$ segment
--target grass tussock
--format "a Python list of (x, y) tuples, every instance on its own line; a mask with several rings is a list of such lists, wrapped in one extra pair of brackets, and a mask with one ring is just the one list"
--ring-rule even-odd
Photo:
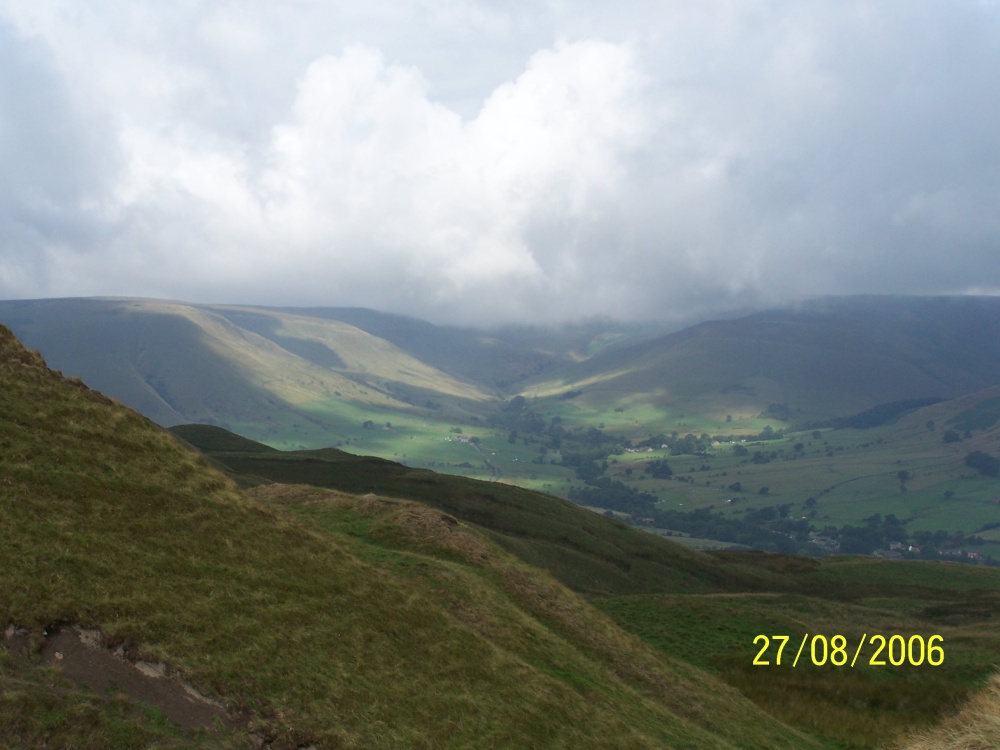
[(1000, 675), (995, 675), (983, 690), (975, 694), (956, 716), (948, 719), (933, 729), (914, 734), (894, 745), (892, 750), (995, 750), (1000, 747)]

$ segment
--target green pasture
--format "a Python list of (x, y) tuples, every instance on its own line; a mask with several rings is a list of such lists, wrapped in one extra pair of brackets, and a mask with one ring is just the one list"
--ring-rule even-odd
[(661, 433), (666, 434), (676, 431), (682, 435), (707, 433), (711, 435), (755, 435), (769, 425), (774, 429), (782, 427), (782, 422), (755, 414), (730, 414), (732, 421), (727, 422), (725, 412), (710, 406), (706, 410), (695, 404), (668, 404), (652, 398), (647, 392), (617, 394), (612, 398), (605, 398), (600, 390), (587, 389), (580, 396), (568, 399), (557, 396), (534, 398), (531, 390), (522, 393), (529, 401), (531, 410), (549, 420), (556, 416), (571, 424), (600, 426), (611, 434), (636, 441)]
[[(1000, 519), (1000, 481), (978, 475), (963, 464), (964, 452), (941, 454), (939, 433), (898, 436), (890, 426), (869, 430), (823, 430), (820, 440), (812, 438), (812, 431), (790, 434), (778, 440), (715, 445), (708, 456), (669, 456), (665, 451), (617, 455), (608, 475), (628, 485), (660, 496), (665, 507), (688, 510), (707, 507), (737, 516), (749, 509), (789, 504), (792, 517), (807, 516), (814, 527), (860, 525), (866, 517), (876, 513), (909, 520), (909, 530), (971, 531)], [(670, 480), (654, 479), (642, 470), (653, 460), (667, 460), (675, 473)], [(757, 451), (769, 458), (764, 464), (752, 461)], [(748, 455), (737, 455), (737, 445), (746, 450)], [(811, 497), (817, 501), (811, 508), (804, 503)], [(738, 482), (742, 488), (738, 492), (729, 488)], [(900, 471), (908, 476), (901, 482)]]

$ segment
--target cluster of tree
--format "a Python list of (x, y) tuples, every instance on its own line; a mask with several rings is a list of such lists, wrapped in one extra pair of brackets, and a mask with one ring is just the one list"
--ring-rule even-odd
[(596, 485), (573, 488), (569, 494), (570, 499), (579, 504), (600, 507), (628, 514), (634, 518), (650, 518), (655, 526), (685, 533), (694, 536), (742, 545), (761, 550), (788, 553), (796, 552), (808, 537), (809, 525), (805, 520), (793, 521), (776, 513), (774, 518), (767, 518), (766, 511), (756, 522), (728, 517), (706, 508), (688, 512), (662, 509), (658, 507), (659, 498), (647, 492), (640, 492), (617, 481), (604, 478)]
[(975, 469), (985, 476), (994, 477), (1000, 476), (1000, 458), (991, 455), (981, 451), (975, 451), (967, 454), (965, 461), (966, 465)]
[(766, 425), (759, 434), (752, 439), (759, 441), (778, 440), (784, 437), (784, 430), (780, 429), (774, 430), (770, 425)]
[(507, 402), (486, 421), (488, 428), (507, 430), (509, 443), (520, 441), (526, 445), (538, 445), (539, 457), (536, 461), (543, 462), (546, 452), (558, 452), (564, 465), (582, 469), (586, 477), (593, 476), (593, 467), (588, 465), (594, 463), (599, 467), (605, 463), (608, 456), (622, 453), (629, 443), (606, 433), (600, 427), (592, 426), (568, 428), (560, 417), (554, 416), (548, 420), (530, 409), (528, 401), (523, 396), (516, 396)]
[[(787, 532), (745, 520), (728, 517), (705, 508), (692, 511), (657, 510), (651, 515), (657, 526), (687, 533), (693, 536), (744, 545), (759, 550), (786, 553), (794, 553), (800, 549), (800, 543)], [(775, 525), (780, 527), (787, 526), (776, 520)], [(803, 533), (808, 534), (808, 524), (806, 523)]]
[(826, 527), (821, 533), (839, 541), (840, 551), (847, 554), (869, 554), (881, 549), (888, 549), (893, 542), (904, 543), (908, 541), (904, 523), (892, 513), (883, 518), (880, 514), (875, 514), (865, 519), (865, 526), (845, 525), (839, 528)]
[(706, 455), (712, 446), (713, 438), (706, 433), (696, 436), (690, 433), (683, 436), (675, 430), (669, 435), (659, 433), (635, 444), (635, 448), (647, 448), (660, 449), (665, 446), (669, 451), (671, 455)]
[(659, 498), (647, 492), (641, 492), (618, 481), (603, 476), (596, 484), (583, 487), (573, 487), (569, 493), (569, 499), (582, 505), (601, 507), (628, 514), (636, 518), (644, 518), (653, 517)]
[(783, 421), (788, 421), (792, 413), (790, 408), (787, 403), (770, 403), (767, 408), (763, 413), (762, 416), (769, 417)]
[[(864, 519), (865, 526), (844, 525), (838, 528), (830, 526), (821, 530), (821, 534), (840, 543), (839, 552), (849, 554), (869, 554), (881, 550), (899, 549), (909, 557), (924, 559), (939, 559), (943, 556), (958, 558), (958, 551), (968, 552), (985, 543), (982, 537), (960, 531), (950, 532), (943, 530), (906, 532), (904, 521), (892, 514), (882, 517), (879, 513)], [(969, 561), (968, 556), (963, 556), (962, 560)]]
[(844, 428), (867, 429), (887, 424), (894, 421), (907, 412), (941, 402), (942, 398), (923, 398), (902, 400), (881, 404), (851, 416), (800, 425), (795, 428), (797, 431), (810, 429), (825, 428), (843, 429)]
[(660, 449), (665, 447), (669, 450), (671, 455), (690, 455), (707, 456), (714, 443), (736, 443), (736, 450), (738, 454), (746, 449), (742, 444), (745, 440), (754, 442), (776, 440), (784, 438), (784, 431), (780, 429), (776, 430), (768, 424), (759, 434), (752, 436), (717, 435), (713, 436), (703, 433), (697, 436), (691, 433), (681, 436), (679, 432), (675, 431), (668, 435), (661, 433), (650, 437), (642, 441), (635, 443), (634, 447)]
[(984, 539), (976, 534), (966, 534), (962, 531), (950, 532), (941, 529), (934, 531), (921, 531), (913, 532), (910, 536), (910, 542), (913, 546), (921, 548), (923, 556), (939, 557), (942, 552), (958, 549), (968, 549), (984, 544)]
[(655, 461), (648, 462), (645, 468), (645, 472), (651, 475), (652, 477), (662, 479), (668, 479), (672, 477), (674, 472), (666, 460), (653, 460)]

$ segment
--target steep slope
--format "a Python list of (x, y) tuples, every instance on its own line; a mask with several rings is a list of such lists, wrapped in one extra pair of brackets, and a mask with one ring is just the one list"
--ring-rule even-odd
[(563, 353), (538, 346), (525, 346), (518, 342), (507, 341), (501, 332), (488, 333), (474, 330), (438, 326), (412, 317), (389, 314), (362, 308), (282, 308), (279, 312), (322, 320), (337, 321), (348, 324), (390, 343), (428, 365), (462, 379), (469, 380), (490, 389), (503, 389), (541, 372), (564, 359)]
[(575, 402), (599, 409), (653, 407), (664, 411), (666, 420), (681, 413), (721, 425), (727, 415), (752, 415), (770, 411), (775, 418), (791, 422), (851, 414), (884, 402), (925, 397), (947, 398), (997, 384), (1000, 361), (1000, 298), (934, 298), (852, 297), (820, 300), (794, 308), (771, 310), (735, 319), (706, 322), (653, 341), (619, 349), (538, 379), (523, 390), (525, 396), (546, 397), (581, 391)]
[[(245, 307), (213, 306), (208, 309), (243, 329), (262, 336), (288, 351), (314, 364), (358, 379), (406, 402), (429, 396), (447, 396), (474, 401), (485, 400), (485, 394), (476, 386), (448, 374), (422, 359), (411, 355), (391, 340), (371, 333), (337, 318), (311, 315), (307, 311), (279, 310)], [(393, 336), (404, 341), (406, 336)]]
[[(524, 380), (565, 363), (580, 361), (608, 348), (654, 337), (676, 329), (653, 323), (642, 324), (600, 320), (562, 325), (506, 326), (484, 330), (436, 325), (412, 317), (386, 313), (364, 308), (279, 308), (268, 312), (289, 314), (317, 319), (343, 322), (390, 342), (425, 363), (450, 374), (481, 384), (485, 387), (507, 390)], [(231, 318), (225, 308), (214, 308)]]
[[(476, 482), (409, 469), (393, 462), (349, 455), (335, 450), (278, 452), (210, 426), (189, 425), (172, 428), (255, 489), (258, 496), (277, 498), (318, 526), (343, 528), (345, 502), (362, 504), (369, 520), (352, 519), (350, 529), (357, 538), (392, 542), (422, 553), (449, 539), (462, 559), (476, 558), (475, 549), (450, 532), (461, 520), (476, 526), (517, 556), (548, 569), (563, 583), (591, 597), (593, 604), (651, 645), (712, 671), (780, 719), (846, 747), (879, 748), (894, 734), (928, 726), (948, 716), (985, 675), (1000, 643), (990, 623), (1000, 610), (1000, 570), (935, 562), (895, 562), (868, 557), (809, 558), (734, 552), (696, 553), (549, 497), (493, 483)], [(751, 664), (747, 647), (761, 634), (799, 634), (802, 632), (839, 634), (854, 644), (870, 633), (941, 634), (947, 644), (946, 665), (900, 671), (867, 665), (848, 670), (802, 669), (768, 670)], [(417, 498), (447, 514), (428, 516), (410, 503), (369, 496), (362, 498), (268, 483), (266, 478)], [(406, 533), (390, 522), (400, 518)]]
[[(60, 737), (80, 747), (122, 747), (148, 743), (165, 724), (152, 713), (126, 716), (137, 742), (122, 741), (121, 698), (105, 703), (39, 671), (34, 651), (64, 623), (80, 623), (91, 638), (164, 671), (222, 705), (228, 723), (204, 730), (174, 730), (159, 746), (382, 747), (599, 747), (800, 748), (816, 744), (778, 724), (717, 680), (644, 647), (548, 576), (529, 568), (456, 519), (413, 503), (273, 487), (250, 499), (198, 456), (144, 418), (75, 382), (63, 380), (0, 325), (0, 569), (0, 619), (8, 625), (4, 641), (29, 642), (28, 655), (15, 658), (0, 648), (0, 716), (17, 744), (36, 747)], [(36, 711), (41, 704), (50, 708), (40, 722)]]

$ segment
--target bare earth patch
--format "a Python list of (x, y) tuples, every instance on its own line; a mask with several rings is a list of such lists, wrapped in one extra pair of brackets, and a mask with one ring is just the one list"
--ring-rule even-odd
[[(131, 700), (154, 706), (173, 722), (185, 729), (209, 728), (217, 721), (231, 725), (231, 718), (221, 704), (202, 695), (166, 664), (129, 660), (122, 648), (112, 651), (106, 648), (101, 632), (76, 625), (61, 625), (47, 631), (40, 653), (42, 663), (55, 667), (69, 680), (93, 690), (97, 695), (124, 694)], [(3, 643), (16, 658), (27, 658), (30, 651), (28, 633), (10, 625), (5, 629)]]

